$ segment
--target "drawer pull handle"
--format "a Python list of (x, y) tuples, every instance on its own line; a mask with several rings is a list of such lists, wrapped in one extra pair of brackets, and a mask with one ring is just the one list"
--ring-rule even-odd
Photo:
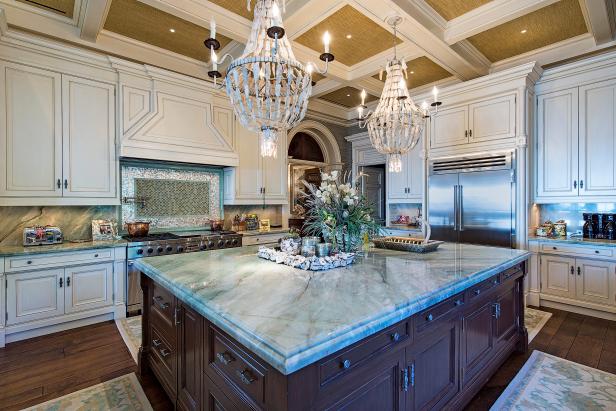
[(599, 250), (595, 250), (595, 253), (598, 254), (600, 253)]
[(498, 283), (498, 279), (494, 279), (493, 282), (494, 285), (497, 285)]
[(216, 356), (219, 361), (220, 362), (225, 365), (227, 365), (232, 362), (236, 360), (235, 359), (232, 355), (227, 352), (223, 352), (225, 353), (217, 353)]
[(433, 321), (434, 318), (432, 314), (428, 314), (430, 315), (426, 316), (426, 321), (430, 322)]
[(476, 289), (474, 292), (474, 293), (476, 296), (480, 295), (481, 291), (481, 289)]
[(161, 356), (164, 358), (170, 355), (171, 353), (171, 351), (165, 348), (159, 350)]
[(165, 310), (169, 308), (169, 303), (165, 302), (161, 302), (163, 301), (163, 298), (161, 296), (157, 296), (153, 298), (153, 300), (154, 304), (160, 308), (161, 310)]
[(399, 333), (397, 332), (396, 332), (391, 335), (391, 339), (395, 342), (398, 342), (399, 341), (401, 337)]
[(99, 256), (99, 254), (96, 254), (95, 253), (94, 258), (98, 258)]
[(463, 302), (459, 299), (455, 301), (454, 304), (455, 306), (459, 306), (463, 305)]
[(347, 359), (343, 361), (342, 364), (343, 369), (349, 369), (351, 366), (351, 361)]
[(553, 250), (557, 250), (557, 247), (553, 247), (552, 246)]
[(152, 340), (152, 342), (153, 346), (157, 348), (161, 346), (162, 344), (161, 340), (157, 339), (156, 339)]
[(27, 262), (28, 265), (32, 264), (32, 262), (33, 261), (29, 260)]
[(256, 381), (256, 377), (248, 370), (240, 371), (238, 370), (236, 373), (244, 384), (249, 385)]

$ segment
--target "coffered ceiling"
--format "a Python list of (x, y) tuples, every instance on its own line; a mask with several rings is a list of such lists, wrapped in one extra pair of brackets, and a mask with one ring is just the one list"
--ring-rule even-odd
[[(313, 79), (318, 82), (313, 89), (313, 108), (329, 115), (353, 119), (352, 109), (358, 105), (361, 88), (369, 93), (368, 101), (375, 101), (382, 91), (383, 81), (378, 81), (378, 73), (392, 56), (393, 36), (386, 21), (394, 15), (401, 17), (396, 40), (398, 54), (408, 62), (409, 84), (412, 96), (428, 91), (435, 82), (442, 84), (469, 80), (496, 71), (533, 61), (544, 66), (602, 52), (616, 46), (616, 14), (614, 0), (287, 0), (284, 26), (296, 56), (302, 63), (315, 62), (322, 68), (319, 56), (323, 51), (322, 34), (328, 30), (332, 36), (331, 49), (336, 58), (325, 77), (315, 73)], [(251, 0), (251, 11), (246, 9), (246, 0), (0, 0), (9, 27), (37, 33), (114, 55), (169, 69), (199, 78), (207, 78), (209, 54), (202, 43), (209, 35), (210, 19), (215, 18), (218, 28), (218, 38), (224, 49), (218, 53), (239, 57), (250, 32), (255, 0)], [(336, 104), (339, 108), (318, 104), (319, 99)], [(178, 60), (177, 54), (187, 57)]]
[[(353, 87), (347, 86), (322, 96), (320, 98), (326, 101), (348, 108), (355, 108), (361, 104), (361, 91)], [(368, 94), (365, 101), (367, 103), (378, 100), (378, 97)]]
[[(352, 66), (388, 49), (393, 47), (394, 41), (393, 34), (351, 6), (346, 5), (328, 17), (319, 22), (295, 40), (302, 44), (319, 53), (323, 52), (322, 36), (328, 30), (332, 38), (331, 51), (339, 62), (348, 66)], [(397, 44), (401, 43), (401, 39), (397, 39)]]
[(495, 62), (518, 55), (568, 39), (588, 32), (582, 11), (578, 0), (562, 0), (555, 3), (491, 29), (470, 37), (468, 41), (492, 62)]

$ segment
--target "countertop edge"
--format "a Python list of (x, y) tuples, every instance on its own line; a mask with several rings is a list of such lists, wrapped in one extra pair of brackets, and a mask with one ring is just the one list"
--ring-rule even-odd
[(512, 267), (517, 264), (528, 259), (531, 253), (527, 251), (522, 254), (496, 266), (490, 267), (476, 273), (462, 281), (432, 294), (427, 295), (418, 302), (398, 308), (387, 314), (378, 314), (352, 330), (343, 330), (336, 336), (316, 343), (302, 351), (286, 356), (278, 351), (257, 335), (243, 330), (241, 324), (236, 324), (202, 304), (193, 304), (194, 298), (165, 277), (156, 269), (149, 265), (143, 260), (135, 261), (135, 267), (173, 293), (174, 295), (257, 355), (284, 375), (288, 375), (305, 367), (327, 356), (359, 341), (421, 311), (479, 283), (493, 275)]
[(529, 242), (534, 242), (555, 243), (575, 245), (590, 247), (616, 247), (616, 240), (594, 239), (576, 238), (566, 237), (568, 238), (556, 237), (552, 238), (548, 237), (531, 237), (527, 238)]
[(96, 249), (117, 248), (127, 247), (128, 242), (124, 240), (110, 240), (108, 241), (90, 241), (74, 243), (70, 242), (66, 242), (61, 244), (51, 245), (45, 245), (26, 247), (15, 245), (17, 246), (0, 246), (0, 258), (7, 257), (29, 256), (76, 252)]

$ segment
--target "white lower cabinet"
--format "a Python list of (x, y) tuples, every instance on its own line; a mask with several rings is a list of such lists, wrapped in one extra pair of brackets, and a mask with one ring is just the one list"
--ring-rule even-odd
[(541, 274), (542, 292), (548, 294), (558, 296), (573, 298), (575, 297), (575, 258), (545, 255), (541, 257)]
[(64, 269), (52, 269), (46, 270), (16, 274), (7, 274), (7, 326), (64, 315), (65, 302), (64, 297)]
[(64, 294), (65, 298), (65, 313), (71, 313), (109, 306), (113, 305), (113, 264), (109, 263), (82, 267), (73, 267), (65, 269), (65, 274), (66, 286)]

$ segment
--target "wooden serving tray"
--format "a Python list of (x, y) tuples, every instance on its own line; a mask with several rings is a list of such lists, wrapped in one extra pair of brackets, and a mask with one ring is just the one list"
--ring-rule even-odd
[(436, 251), (440, 244), (445, 243), (442, 241), (438, 241), (430, 240), (426, 243), (421, 239), (409, 237), (381, 237), (381, 238), (372, 239), (375, 247), (400, 251), (420, 253), (426, 253)]

